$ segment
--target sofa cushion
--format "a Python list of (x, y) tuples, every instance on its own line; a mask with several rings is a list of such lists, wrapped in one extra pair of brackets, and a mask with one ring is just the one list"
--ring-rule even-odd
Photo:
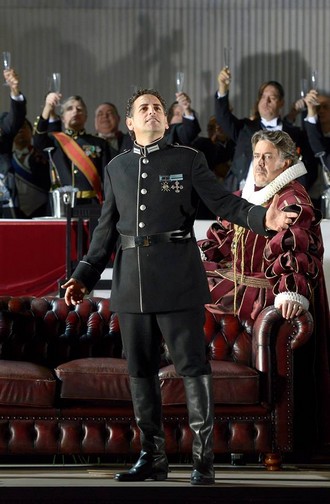
[(56, 379), (51, 370), (40, 365), (28, 362), (4, 360), (0, 360), (0, 405), (39, 407), (54, 407), (56, 390)]
[(126, 360), (118, 358), (101, 358), (83, 358), (67, 362), (58, 366), (55, 370), (56, 374), (61, 381), (61, 390), (60, 394), (62, 399), (95, 400), (102, 400), (131, 401), (130, 387)]
[[(130, 386), (126, 360), (113, 358), (86, 358), (70, 361), (59, 366), (55, 370), (56, 374), (61, 381), (61, 399), (131, 401)], [(213, 377), (214, 393), (214, 403), (219, 404), (257, 404), (259, 400), (259, 376), (258, 372), (247, 366), (231, 362), (211, 360), (211, 365)], [(182, 378), (177, 374), (173, 365), (169, 365), (160, 369), (159, 375), (161, 384), (162, 399), (163, 405), (177, 405), (186, 404), (186, 400)]]
[[(257, 371), (247, 366), (228, 361), (224, 361), (210, 360), (213, 378), (214, 400), (215, 404), (243, 404), (241, 405), (256, 404), (259, 402), (259, 375)], [(176, 373), (173, 365), (169, 365), (160, 369), (159, 376), (161, 381), (162, 401), (164, 405), (177, 405), (186, 403), (183, 381)]]

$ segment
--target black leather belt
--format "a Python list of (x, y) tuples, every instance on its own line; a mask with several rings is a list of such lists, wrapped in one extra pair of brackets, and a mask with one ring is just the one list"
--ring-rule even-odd
[(148, 247), (155, 244), (159, 243), (174, 242), (172, 243), (183, 242), (188, 241), (194, 237), (193, 231), (188, 231), (177, 230), (173, 231), (151, 235), (135, 236), (124, 235), (120, 234), (121, 238), (122, 250), (139, 247)]

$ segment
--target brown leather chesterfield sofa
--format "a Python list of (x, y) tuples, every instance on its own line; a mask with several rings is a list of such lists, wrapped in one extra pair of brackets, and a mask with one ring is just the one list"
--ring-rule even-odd
[[(112, 456), (123, 461), (139, 452), (139, 433), (134, 421), (125, 359), (123, 355), (117, 317), (111, 310), (109, 299), (86, 298), (80, 306), (67, 308), (62, 298), (2, 297), (0, 302), (0, 460), (10, 460), (11, 456), (31, 457), (39, 455)], [(280, 467), (282, 454), (293, 450), (293, 390), (292, 375), (294, 350), (308, 340), (313, 328), (312, 317), (308, 312), (291, 322), (285, 321), (274, 307), (267, 307), (253, 324), (230, 315), (216, 317), (208, 313), (205, 325), (205, 342), (213, 370), (215, 402), (215, 454), (240, 453), (262, 455), (267, 468), (274, 470)], [(182, 379), (176, 375), (165, 346), (160, 337), (163, 353), (163, 359), (160, 374), (167, 453), (178, 460), (190, 455), (192, 438), (188, 425)]]

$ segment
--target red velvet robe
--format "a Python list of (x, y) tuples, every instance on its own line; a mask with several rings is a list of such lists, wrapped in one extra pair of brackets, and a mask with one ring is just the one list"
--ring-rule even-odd
[[(314, 335), (306, 350), (307, 355), (301, 358), (302, 362), (311, 368), (307, 382), (313, 397), (312, 406), (307, 406), (308, 402), (304, 402), (305, 385), (301, 386), (297, 393), (305, 404), (302, 415), (301, 423), (307, 423), (308, 413), (313, 410), (311, 423), (317, 418), (315, 439), (323, 444), (330, 443), (330, 325), (329, 308), (322, 265), (323, 251), (323, 242), (319, 223), (320, 218), (303, 186), (298, 181), (292, 181), (279, 191), (279, 208), (294, 207), (299, 215), (289, 229), (275, 234), (267, 238), (256, 234), (249, 230), (241, 228), (237, 234), (237, 227), (225, 221), (220, 221), (209, 228), (206, 239), (199, 241), (199, 245), (203, 253), (204, 265), (207, 272), (212, 299), (212, 304), (206, 306), (209, 311), (221, 313), (234, 312), (244, 319), (255, 319), (264, 307), (274, 304), (275, 294), (290, 291), (296, 292), (309, 300), (310, 304), (309, 309), (314, 318)], [(297, 376), (304, 377), (307, 373), (306, 369), (301, 369)], [(270, 206), (271, 200), (265, 205)]]

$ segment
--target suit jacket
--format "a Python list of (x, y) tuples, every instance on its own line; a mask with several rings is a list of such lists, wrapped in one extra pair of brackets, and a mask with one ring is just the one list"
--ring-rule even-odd
[(10, 168), (10, 162), (13, 140), (24, 122), (26, 114), (26, 100), (15, 100), (11, 98), (10, 103), (10, 111), (2, 113), (0, 119), (0, 173), (6, 176)]
[(330, 170), (330, 138), (323, 135), (319, 122), (315, 124), (309, 123), (308, 121), (304, 121), (304, 125), (308, 138), (309, 142), (314, 153), (314, 155), (324, 151), (324, 160), (326, 165)]
[(165, 134), (167, 139), (168, 143), (176, 143), (189, 146), (196, 138), (201, 131), (200, 125), (196, 115), (193, 119), (189, 119), (183, 116), (182, 123), (171, 124)]
[[(231, 191), (239, 190), (240, 182), (247, 178), (248, 171), (252, 160), (252, 150), (251, 141), (253, 134), (263, 128), (260, 119), (256, 119), (252, 120), (248, 118), (239, 119), (230, 111), (228, 94), (220, 99), (216, 94), (215, 103), (215, 112), (217, 121), (223, 128), (226, 133), (236, 144), (232, 165), (225, 179), (224, 183), (226, 188)], [(307, 175), (298, 179), (307, 190), (312, 186), (317, 176), (317, 163), (312, 150), (309, 144), (306, 132), (284, 120), (283, 123), (283, 131), (289, 134), (295, 143), (305, 165), (307, 170)]]
[[(192, 230), (200, 197), (214, 213), (243, 226), (253, 228), (255, 232), (266, 234), (263, 223), (266, 210), (262, 207), (255, 206), (225, 191), (209, 169), (204, 155), (193, 148), (169, 145), (165, 137), (159, 141), (145, 147), (135, 144), (132, 150), (119, 155), (108, 164), (105, 175), (105, 198), (100, 219), (87, 254), (78, 265), (72, 276), (91, 290), (97, 281), (116, 245), (119, 235), (139, 236), (152, 235), (181, 229)], [(209, 302), (210, 296), (206, 276), (195, 239), (185, 241), (160, 243), (149, 246), (123, 250), (119, 245), (114, 264), (111, 298), (112, 310), (119, 312), (162, 312), (187, 309)]]

